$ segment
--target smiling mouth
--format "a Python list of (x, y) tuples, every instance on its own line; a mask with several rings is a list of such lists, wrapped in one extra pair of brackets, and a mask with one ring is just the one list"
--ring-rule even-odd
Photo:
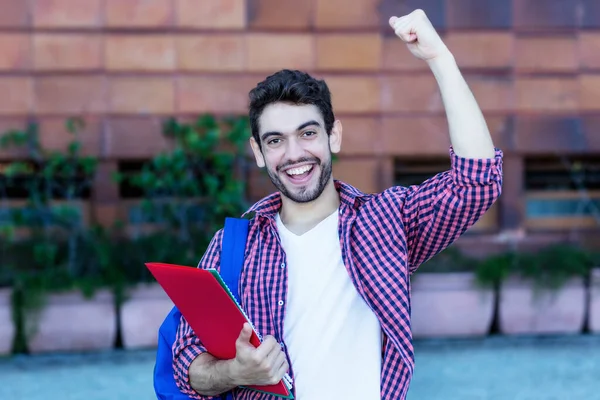
[(311, 175), (314, 170), (314, 164), (308, 164), (310, 165), (305, 165), (298, 167), (287, 169), (285, 172), (286, 177), (293, 183), (297, 184), (301, 184), (307, 182)]

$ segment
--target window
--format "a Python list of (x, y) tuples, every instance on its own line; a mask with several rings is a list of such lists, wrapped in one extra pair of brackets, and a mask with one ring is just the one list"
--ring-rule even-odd
[(558, 230), (596, 228), (600, 227), (600, 155), (575, 157), (565, 156), (543, 157), (530, 157), (525, 160), (525, 208), (526, 224), (528, 228), (533, 229)]

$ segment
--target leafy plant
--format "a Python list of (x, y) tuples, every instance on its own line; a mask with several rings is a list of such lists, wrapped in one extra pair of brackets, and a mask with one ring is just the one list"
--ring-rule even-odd
[(29, 124), (24, 131), (15, 130), (9, 131), (0, 138), (0, 146), (7, 149), (21, 148), (25, 156), (5, 166), (2, 182), (5, 201), (8, 189), (19, 190), (26, 196), (25, 205), (19, 206), (7, 205), (3, 214), (7, 217), (4, 222), (4, 226), (11, 226), (24, 232), (16, 243), (12, 244), (7, 256), (7, 262), (14, 266), (13, 315), (17, 329), (16, 351), (25, 351), (26, 337), (33, 329), (29, 324), (35, 325), (30, 316), (42, 305), (45, 293), (78, 288), (88, 296), (98, 287), (107, 284), (99, 265), (92, 256), (93, 247), (78, 204), (84, 193), (90, 189), (97, 164), (97, 158), (82, 155), (78, 135), (84, 124), (80, 119), (71, 119), (66, 122), (66, 129), (73, 137), (64, 151), (50, 151), (42, 147), (36, 123)]
[[(27, 351), (27, 338), (35, 331), (35, 317), (48, 293), (76, 289), (89, 298), (98, 288), (111, 288), (118, 308), (126, 296), (126, 287), (137, 283), (154, 281), (143, 264), (154, 260), (194, 266), (204, 251), (216, 229), (222, 225), (225, 216), (239, 216), (245, 209), (246, 141), (249, 136), (248, 119), (235, 117), (219, 119), (206, 115), (189, 124), (184, 124), (170, 118), (163, 126), (163, 133), (173, 144), (171, 150), (158, 154), (136, 173), (115, 175), (116, 182), (126, 182), (142, 191), (144, 196), (139, 208), (131, 211), (132, 221), (118, 221), (111, 227), (84, 224), (79, 206), (82, 198), (90, 190), (98, 159), (81, 155), (81, 144), (78, 137), (84, 121), (76, 119), (68, 120), (65, 127), (74, 137), (63, 151), (49, 151), (41, 146), (37, 126), (31, 123), (25, 130), (13, 130), (0, 137), (0, 146), (10, 150), (19, 149), (20, 159), (3, 166), (0, 178), (0, 226), (5, 232), (20, 230), (19, 240), (2, 242), (0, 247), (4, 274), (0, 274), (0, 285), (11, 285), (13, 289), (13, 319), (17, 328), (14, 352)], [(25, 204), (16, 206), (7, 196), (19, 189)]]
[(557, 290), (572, 277), (585, 277), (593, 266), (593, 262), (589, 253), (575, 246), (567, 244), (557, 244), (545, 247), (535, 252), (518, 252), (514, 251), (492, 256), (479, 263), (477, 270), (477, 278), (480, 283), (487, 285), (498, 285), (510, 276), (516, 276), (532, 282), (537, 290)]
[(512, 274), (517, 271), (527, 268), (531, 263), (530, 259), (531, 255), (524, 253), (509, 251), (509, 252), (492, 255), (478, 262), (475, 272), (477, 281), (480, 285), (485, 286), (497, 287)]
[(520, 272), (524, 278), (533, 280), (540, 287), (551, 289), (558, 289), (568, 280), (575, 277), (586, 277), (593, 265), (591, 257), (586, 251), (575, 246), (566, 244), (557, 244), (545, 248), (538, 252), (531, 265)]
[(194, 266), (206, 248), (216, 229), (221, 226), (226, 216), (239, 216), (248, 206), (245, 201), (246, 145), (250, 134), (248, 120), (244, 117), (229, 117), (218, 120), (210, 115), (203, 115), (191, 123), (182, 123), (172, 118), (163, 123), (163, 134), (173, 142), (172, 150), (158, 154), (142, 166), (141, 170), (131, 173), (117, 173), (114, 177), (117, 183), (127, 183), (144, 194), (139, 207), (131, 211), (136, 220), (131, 235), (117, 244), (121, 259), (115, 261), (121, 265), (125, 282), (132, 283), (152, 280), (143, 264), (149, 261), (159, 261)]
[(13, 283), (14, 270), (14, 266), (9, 261), (7, 255), (10, 250), (11, 245), (14, 239), (14, 229), (10, 224), (5, 226), (0, 226), (0, 288), (7, 287), (11, 287)]

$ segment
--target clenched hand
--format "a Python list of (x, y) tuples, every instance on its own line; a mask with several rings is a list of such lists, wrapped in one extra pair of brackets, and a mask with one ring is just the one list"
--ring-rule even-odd
[(395, 34), (406, 43), (408, 48), (413, 55), (418, 58), (428, 62), (438, 57), (449, 54), (449, 51), (423, 10), (418, 9), (409, 14), (401, 17), (394, 16), (390, 18), (389, 23), (394, 30)]
[(252, 329), (249, 324), (245, 323), (236, 342), (236, 356), (231, 365), (231, 372), (238, 386), (259, 385), (273, 385), (278, 383), (288, 371), (289, 367), (285, 353), (278, 342), (271, 336), (266, 336), (260, 346), (256, 348), (250, 343)]

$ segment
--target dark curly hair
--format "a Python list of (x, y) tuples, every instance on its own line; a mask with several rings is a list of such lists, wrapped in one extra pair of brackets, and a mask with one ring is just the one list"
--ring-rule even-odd
[(284, 102), (299, 105), (315, 105), (321, 112), (324, 122), (327, 134), (330, 134), (334, 123), (334, 114), (332, 109), (331, 96), (330, 90), (324, 80), (319, 80), (314, 78), (307, 73), (295, 70), (284, 69), (269, 76), (249, 92), (249, 117), (252, 134), (259, 146), (261, 146), (259, 135), (259, 125), (258, 120), (265, 107), (276, 102)]

